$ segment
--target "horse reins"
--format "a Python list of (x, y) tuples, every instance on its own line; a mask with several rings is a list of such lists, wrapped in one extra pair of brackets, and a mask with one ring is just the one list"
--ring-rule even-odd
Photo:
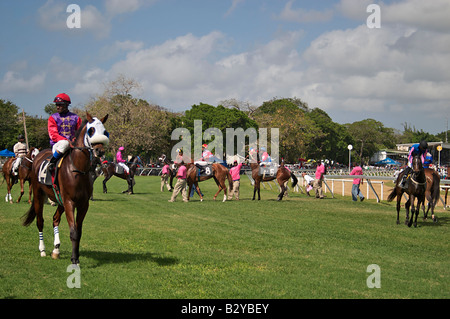
[[(76, 150), (80, 150), (84, 154), (87, 156), (89, 156), (90, 162), (92, 161), (92, 147), (88, 147), (84, 146), (86, 147), (71, 147), (71, 149)], [(74, 169), (71, 171), (74, 172), (79, 173), (83, 175), (85, 175), (89, 173), (90, 171), (89, 169), (87, 172), (79, 170), (74, 164), (72, 156), (69, 156), (71, 161), (71, 164)], [(88, 155), (85, 154), (86, 153), (82, 151), (84, 150), (88, 150)]]

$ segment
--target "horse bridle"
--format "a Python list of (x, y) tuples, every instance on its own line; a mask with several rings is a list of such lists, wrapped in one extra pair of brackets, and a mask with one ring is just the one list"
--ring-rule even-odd
[[(92, 162), (93, 156), (93, 149), (91, 146), (77, 147), (73, 146), (75, 147), (71, 147), (71, 150), (81, 150), (84, 155), (89, 156), (89, 161)], [(77, 168), (74, 163), (73, 160), (72, 156), (70, 156), (72, 154), (69, 154), (69, 156), (71, 161), (71, 165), (74, 169), (71, 171), (74, 172), (79, 173), (83, 175), (89, 174), (90, 170), (86, 171), (82, 171)], [(88, 150), (88, 154), (82, 151), (84, 150)]]

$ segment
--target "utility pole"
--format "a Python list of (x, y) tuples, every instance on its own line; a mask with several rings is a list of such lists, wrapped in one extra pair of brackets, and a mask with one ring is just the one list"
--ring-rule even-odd
[(27, 153), (29, 149), (28, 137), (27, 134), (26, 123), (24, 109), (23, 110), (23, 119), (24, 131), (26, 143), (27, 149)]

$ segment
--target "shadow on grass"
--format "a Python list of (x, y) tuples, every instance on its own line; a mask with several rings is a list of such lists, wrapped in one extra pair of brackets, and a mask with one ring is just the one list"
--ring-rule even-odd
[(82, 252), (82, 256), (80, 257), (85, 257), (93, 259), (98, 263), (92, 267), (95, 268), (107, 264), (119, 264), (132, 262), (139, 261), (148, 261), (157, 263), (160, 266), (167, 266), (179, 263), (178, 262), (178, 259), (170, 257), (163, 257), (153, 253), (135, 253), (115, 252), (99, 251), (91, 250), (87, 250)]

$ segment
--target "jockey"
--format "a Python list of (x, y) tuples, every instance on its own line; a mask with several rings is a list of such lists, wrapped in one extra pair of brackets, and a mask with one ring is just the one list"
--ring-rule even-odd
[(53, 168), (57, 161), (70, 147), (70, 141), (72, 141), (75, 136), (75, 132), (81, 127), (81, 118), (76, 114), (69, 111), (68, 107), (71, 103), (70, 97), (66, 93), (62, 93), (55, 96), (54, 102), (56, 105), (57, 112), (51, 115), (48, 120), (48, 131), (52, 148), (53, 156), (50, 161), (49, 165), (49, 169)]
[(271, 159), (268, 153), (267, 152), (265, 147), (261, 147), (260, 151), (261, 157), (261, 161), (260, 166), (270, 165), (271, 161)]
[(427, 152), (425, 158), (425, 162), (424, 160), (423, 167), (426, 168), (430, 168), (430, 164), (431, 166), (433, 162), (433, 158), (430, 152)]
[(122, 146), (121, 146), (116, 154), (116, 158), (117, 164), (123, 168), (126, 174), (129, 174), (129, 169), (127, 165), (125, 163), (127, 162), (123, 159), (122, 155), (122, 151), (123, 151), (126, 149)]
[(208, 146), (207, 144), (203, 144), (202, 147), (202, 156), (201, 160), (204, 161), (208, 162), (213, 155), (207, 148), (208, 148)]
[(408, 167), (405, 168), (403, 172), (404, 172), (403, 177), (401, 183), (401, 187), (406, 187), (406, 181), (412, 171), (412, 161), (414, 156), (420, 156), (423, 165), (425, 163), (425, 159), (426, 155), (428, 152), (428, 145), (426, 141), (422, 140), (421, 142), (413, 145), (410, 149), (408, 156)]
[(16, 160), (15, 160), (13, 165), (12, 170), (17, 177), (18, 174), (18, 168), (22, 160), (22, 158), (26, 156), (27, 152), (27, 147), (25, 143), (24, 142), (24, 136), (19, 134), (18, 138), (18, 142), (14, 145), (13, 150), (15, 154)]

